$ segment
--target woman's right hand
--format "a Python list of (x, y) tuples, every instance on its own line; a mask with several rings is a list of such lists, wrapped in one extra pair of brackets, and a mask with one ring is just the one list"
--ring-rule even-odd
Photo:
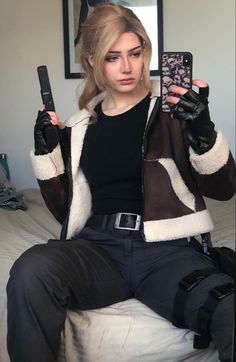
[(65, 127), (59, 120), (55, 112), (48, 112), (44, 110), (39, 110), (38, 114), (34, 128), (35, 153), (35, 155), (44, 155), (49, 153), (53, 151), (59, 142), (59, 129), (63, 129)]

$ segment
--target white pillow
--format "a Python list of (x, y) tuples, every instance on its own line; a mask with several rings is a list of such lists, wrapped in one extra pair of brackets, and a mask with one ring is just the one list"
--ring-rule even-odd
[(134, 299), (129, 300), (112, 305), (108, 307), (95, 310), (85, 311), (69, 311), (66, 320), (59, 360), (60, 362), (65, 360), (69, 362), (160, 362), (178, 362), (182, 361), (189, 362), (218, 362), (218, 352), (212, 345), (209, 349), (199, 350), (193, 349), (193, 341), (194, 333), (188, 330), (176, 328), (169, 322), (155, 313), (142, 303)]

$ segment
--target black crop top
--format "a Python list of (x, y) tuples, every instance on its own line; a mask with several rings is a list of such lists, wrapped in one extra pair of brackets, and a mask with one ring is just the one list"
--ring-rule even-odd
[(143, 100), (127, 111), (121, 114), (113, 116), (107, 116), (102, 111), (101, 103), (96, 106), (95, 111), (97, 114), (97, 122), (89, 125), (86, 132), (84, 142), (81, 158), (81, 167), (89, 183), (92, 195), (93, 214), (109, 214), (117, 212), (130, 212), (140, 214), (142, 213), (142, 145), (148, 110), (150, 102), (150, 95), (148, 94)]

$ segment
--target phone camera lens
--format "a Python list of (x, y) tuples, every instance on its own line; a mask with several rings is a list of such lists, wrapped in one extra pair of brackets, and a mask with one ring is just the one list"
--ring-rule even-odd
[(186, 54), (185, 54), (183, 58), (183, 62), (185, 66), (190, 66), (191, 62), (190, 56)]

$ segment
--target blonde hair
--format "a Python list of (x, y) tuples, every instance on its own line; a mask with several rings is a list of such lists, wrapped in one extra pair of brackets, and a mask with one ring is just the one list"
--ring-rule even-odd
[[(96, 6), (94, 10), (88, 17), (82, 25), (81, 38), (80, 64), (84, 72), (85, 84), (81, 95), (79, 99), (79, 105), (80, 109), (84, 108), (88, 109), (88, 105), (92, 98), (105, 89), (105, 77), (103, 73), (103, 66), (107, 53), (118, 38), (125, 32), (132, 32), (138, 36), (144, 51), (143, 55), (144, 63), (142, 78), (143, 83), (146, 88), (150, 89), (149, 67), (151, 58), (152, 50), (151, 43), (145, 29), (140, 21), (133, 12), (129, 9), (113, 3), (107, 3)], [(89, 55), (93, 55), (93, 67), (89, 64), (88, 59)]]

